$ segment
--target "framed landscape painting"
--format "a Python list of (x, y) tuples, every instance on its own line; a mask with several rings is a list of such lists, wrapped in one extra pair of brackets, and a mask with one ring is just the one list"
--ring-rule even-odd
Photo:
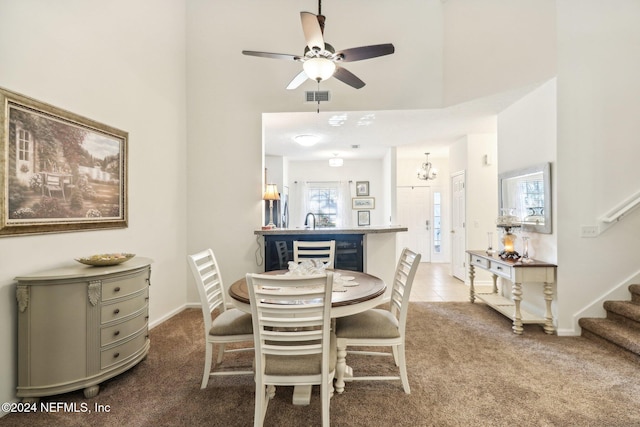
[(0, 182), (3, 193), (0, 202), (0, 237), (6, 236), (127, 227), (127, 133), (111, 127), (4, 89), (0, 89), (0, 119), (2, 126), (0, 133), (0, 159), (2, 166)]

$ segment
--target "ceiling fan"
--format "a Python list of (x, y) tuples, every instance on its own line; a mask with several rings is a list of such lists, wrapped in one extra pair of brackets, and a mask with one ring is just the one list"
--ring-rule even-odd
[(336, 52), (332, 45), (324, 41), (323, 33), (325, 18), (321, 13), (321, 0), (318, 0), (318, 15), (308, 12), (300, 12), (302, 24), (306, 45), (303, 55), (295, 55), (242, 50), (244, 55), (301, 62), (303, 66), (303, 71), (296, 75), (286, 88), (290, 90), (298, 88), (307, 78), (319, 82), (325, 80), (333, 76), (344, 83), (357, 89), (364, 87), (365, 83), (352, 73), (338, 64), (344, 62), (352, 62), (393, 54), (395, 49), (392, 43), (364, 46), (346, 49)]

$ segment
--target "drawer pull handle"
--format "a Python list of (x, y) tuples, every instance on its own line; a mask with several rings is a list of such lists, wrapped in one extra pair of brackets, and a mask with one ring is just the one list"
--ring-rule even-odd
[(119, 315), (120, 310), (117, 308), (116, 308), (113, 313), (117, 315), (118, 313)]
[(495, 268), (497, 268), (497, 270), (502, 270), (502, 267), (499, 266)]
[(149, 301), (149, 297), (145, 297), (145, 301)]
[(114, 336), (118, 336), (120, 333), (120, 331), (115, 331), (114, 334)]
[(148, 314), (146, 317), (145, 315), (145, 320), (148, 320), (149, 318)]
[(114, 292), (118, 292), (122, 289), (120, 287), (116, 287), (115, 289), (114, 287)]
[(120, 354), (118, 353), (120, 352), (115, 352), (117, 353), (114, 353), (113, 357), (116, 358), (118, 358)]

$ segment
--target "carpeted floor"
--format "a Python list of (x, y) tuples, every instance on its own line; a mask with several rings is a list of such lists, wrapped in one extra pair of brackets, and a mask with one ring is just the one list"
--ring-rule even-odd
[[(546, 336), (539, 325), (526, 325), (524, 336), (512, 334), (510, 321), (481, 303), (436, 302), (432, 303), (411, 303), (407, 335), (407, 356), (412, 394), (405, 395), (399, 382), (348, 382), (344, 394), (334, 396), (331, 402), (331, 421), (334, 426), (618, 426), (640, 426), (640, 365), (581, 337)], [(188, 309), (151, 331), (151, 350), (147, 358), (132, 370), (102, 384), (100, 395), (92, 399), (84, 399), (81, 391), (44, 399), (42, 401), (88, 404), (91, 410), (96, 404), (109, 406), (109, 413), (75, 413), (69, 412), (22, 414), (10, 414), (0, 419), (0, 426), (248, 426), (253, 425), (254, 385), (252, 376), (212, 378), (206, 390), (199, 389), (204, 355), (201, 310)], [(265, 426), (320, 426), (320, 406), (318, 389), (314, 388), (310, 406), (303, 407), (291, 405), (292, 388), (280, 387), (267, 412)], [(347, 362), (359, 373), (378, 371), (390, 372), (390, 359), (384, 358), (374, 362), (353, 356)], [(239, 354), (224, 360), (227, 366), (251, 364), (250, 353)]]

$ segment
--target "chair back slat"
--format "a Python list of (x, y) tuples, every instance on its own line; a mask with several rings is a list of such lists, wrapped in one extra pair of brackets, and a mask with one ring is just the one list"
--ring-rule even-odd
[(319, 260), (328, 265), (327, 268), (333, 269), (335, 262), (335, 240), (329, 241), (293, 241), (294, 257), (294, 262), (299, 263), (307, 259)]
[(208, 249), (188, 256), (188, 261), (196, 283), (198, 290), (205, 322), (205, 330), (210, 330), (212, 325), (211, 314), (216, 308), (222, 312), (226, 310), (225, 303), (225, 293), (222, 278), (214, 255), (212, 249)]
[(249, 291), (253, 319), (256, 354), (261, 356), (256, 357), (256, 369), (259, 373), (264, 367), (265, 355), (293, 356), (319, 354), (323, 358), (328, 356), (324, 345), (329, 339), (329, 327), (333, 273), (329, 272), (325, 274), (309, 276), (292, 276), (257, 274), (247, 274), (246, 278)]
[(279, 264), (279, 269), (287, 269), (288, 265), (289, 258), (287, 244), (285, 241), (275, 241), (275, 245), (278, 256)]
[(414, 252), (407, 248), (404, 248), (398, 261), (395, 274), (394, 279), (390, 302), (390, 310), (398, 320), (403, 333), (405, 328), (411, 290), (414, 278), (421, 259), (421, 254)]

